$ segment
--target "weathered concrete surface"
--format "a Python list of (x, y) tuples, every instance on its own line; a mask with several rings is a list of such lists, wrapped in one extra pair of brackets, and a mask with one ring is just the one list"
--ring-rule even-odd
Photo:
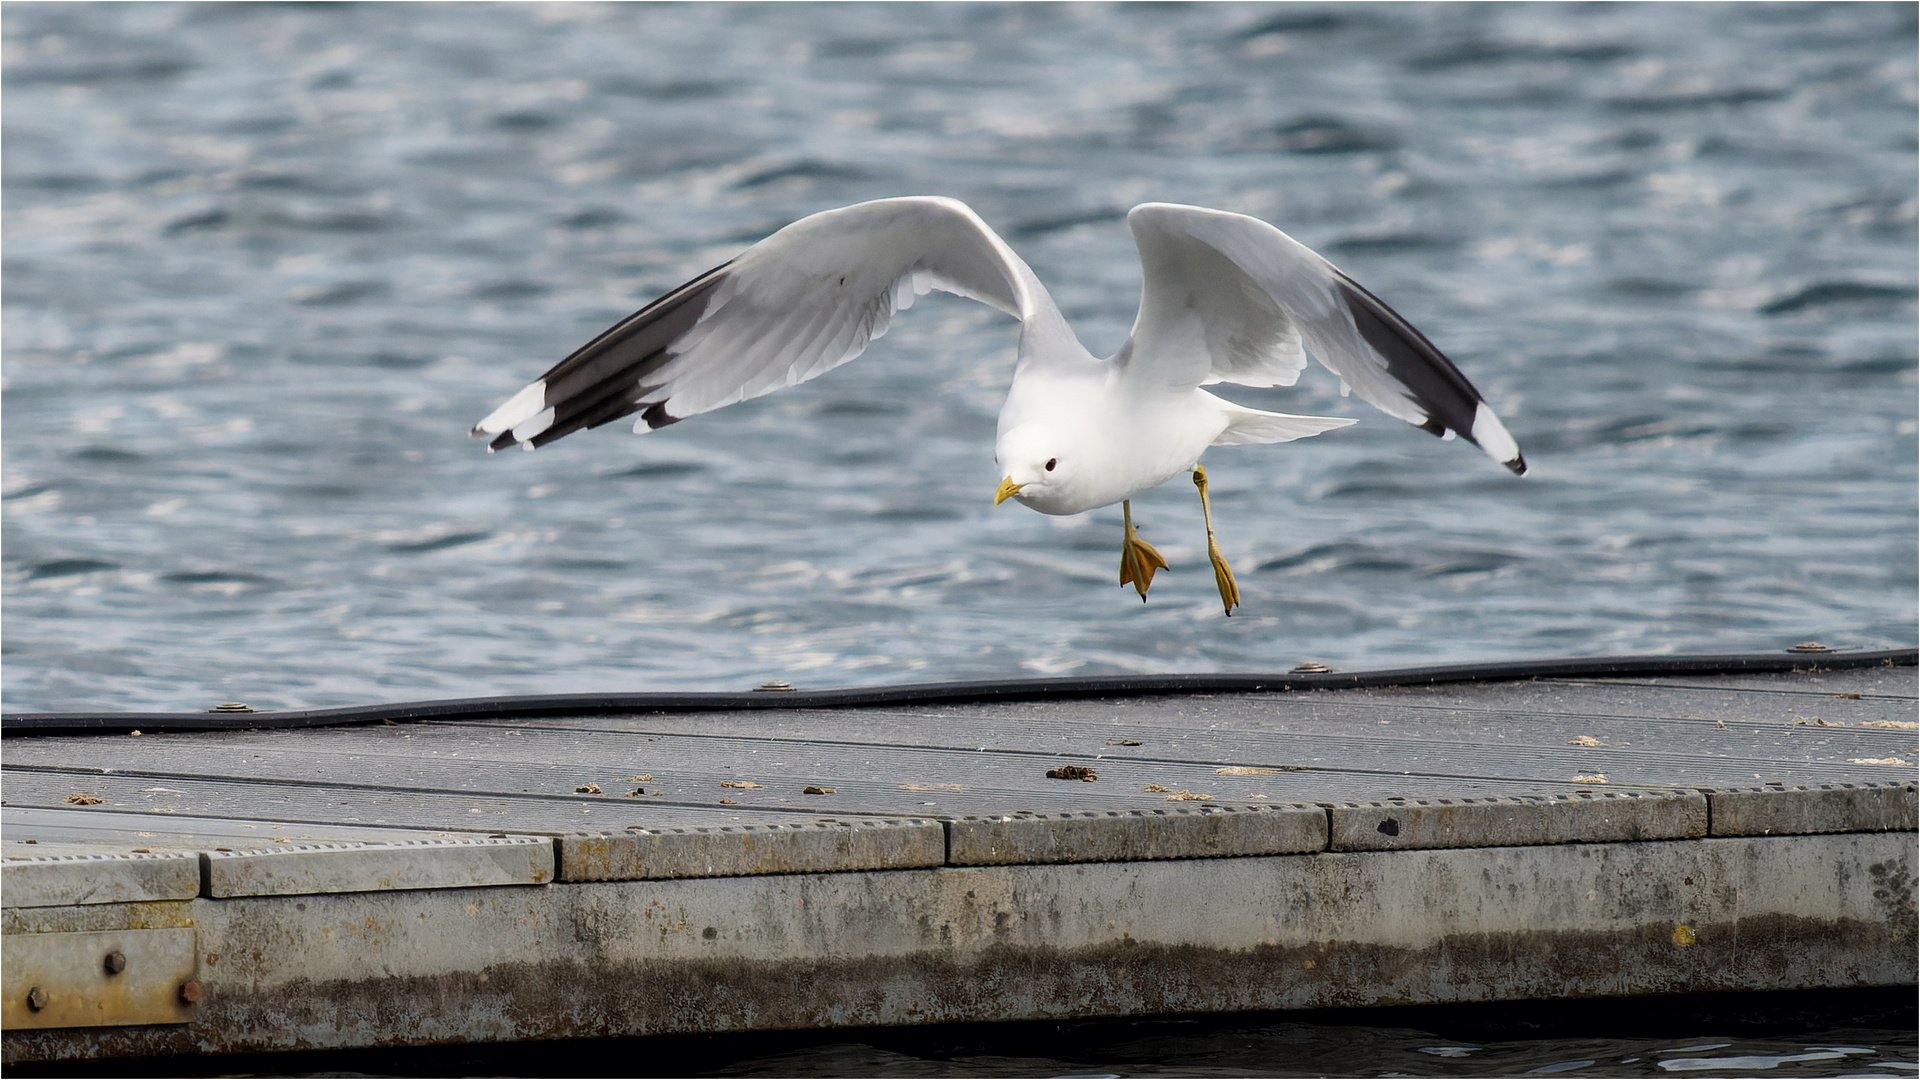
[(1915, 782), (1822, 785), (1818, 787), (1713, 789), (1707, 794), (1712, 806), (1712, 835), (1720, 836), (1793, 835), (1864, 831), (1914, 831), (1920, 823)]
[(316, 844), (247, 851), (218, 850), (204, 854), (205, 894), (212, 897), (258, 896), (544, 884), (554, 879), (555, 858), (552, 840), (530, 837), (477, 837), (368, 844)]
[(955, 866), (1108, 861), (1283, 854), (1325, 850), (1328, 836), (1325, 809), (1296, 803), (1276, 806), (1207, 806), (1191, 809), (1068, 812), (1053, 814), (1026, 813), (952, 819), (948, 824), (948, 863)]
[(615, 834), (566, 834), (558, 838), (561, 881), (634, 880), (914, 868), (942, 865), (946, 856), (945, 832), (940, 822), (921, 819), (856, 819), (688, 828), (634, 829)]
[[(550, 885), (546, 888), (367, 893), (306, 897), (304, 918), (287, 917), (295, 897), (192, 901), (207, 993), (195, 1023), (176, 1028), (6, 1033), (5, 1061), (177, 1051), (209, 1052), (831, 1026), (1913, 983), (1915, 939), (1914, 841), (1905, 833), (1863, 834), (986, 867)], [(49, 910), (37, 911), (38, 927), (57, 930)]]
[(143, 901), (194, 898), (201, 890), (201, 867), (198, 855), (191, 852), (88, 852), (82, 849), (48, 847), (44, 854), (38, 844), (25, 855), (11, 854), (0, 870), (0, 902), (9, 907), (45, 907), (67, 905), (112, 904)]
[(1689, 791), (1659, 792), (1586, 792), (1564, 795), (1507, 798), (1401, 799), (1330, 806), (1331, 845), (1334, 850), (1401, 850), (1419, 848), (1503, 846), (1691, 838), (1708, 834), (1708, 802), (1701, 793)]

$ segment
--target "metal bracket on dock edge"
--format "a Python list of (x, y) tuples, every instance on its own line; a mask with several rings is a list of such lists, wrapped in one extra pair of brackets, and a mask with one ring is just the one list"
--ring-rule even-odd
[(9, 1031), (56, 1028), (134, 1026), (187, 1023), (195, 1019), (202, 989), (197, 979), (197, 934), (192, 927), (83, 932), (7, 934), (0, 941), (0, 1028)]

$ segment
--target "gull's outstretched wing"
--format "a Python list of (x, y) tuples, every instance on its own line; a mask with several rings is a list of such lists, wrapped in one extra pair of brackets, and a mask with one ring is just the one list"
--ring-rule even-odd
[(1124, 357), (1130, 376), (1189, 386), (1220, 382), (1260, 387), (1292, 385), (1305, 365), (1302, 344), (1360, 397), (1384, 411), (1435, 434), (1458, 433), (1518, 474), (1527, 468), (1518, 447), (1495, 414), (1456, 366), (1404, 318), (1318, 255), (1263, 220), (1192, 206), (1150, 203), (1135, 207), (1127, 217), (1142, 258), (1145, 280), (1139, 313)]
[(783, 228), (730, 261), (673, 290), (593, 339), (481, 421), (472, 433), (491, 437), (491, 450), (518, 443), (530, 450), (581, 428), (595, 427), (639, 411), (638, 432), (809, 380), (860, 355), (871, 341), (884, 334), (893, 314), (933, 288), (976, 299), (1025, 321), (1040, 289), (1030, 270), (968, 206), (951, 198), (912, 197), (881, 200), (818, 213)]

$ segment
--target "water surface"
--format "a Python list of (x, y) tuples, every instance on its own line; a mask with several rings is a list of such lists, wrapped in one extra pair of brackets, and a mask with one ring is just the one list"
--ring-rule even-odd
[[(4, 700), (10, 709), (193, 709), (236, 698), (259, 708), (521, 692), (744, 688), (772, 678), (813, 686), (1023, 675), (1282, 669), (1309, 657), (1340, 667), (1583, 654), (1912, 644), (1916, 615), (1915, 25), (1912, 5), (1760, 6), (104, 6), (13, 3), (4, 10)], [(1154, 199), (1258, 214), (1329, 256), (1440, 342), (1499, 408), (1534, 466), (1525, 479), (1344, 398), (1317, 367), (1294, 390), (1229, 392), (1251, 405), (1361, 417), (1359, 426), (1288, 446), (1223, 448), (1208, 455), (1222, 545), (1239, 572), (1244, 608), (1222, 619), (1206, 565), (1198, 504), (1184, 480), (1135, 500), (1143, 531), (1174, 564), (1145, 606), (1117, 584), (1118, 507), (1064, 520), (991, 504), (993, 421), (1010, 372), (1013, 324), (964, 300), (927, 297), (861, 360), (809, 385), (638, 438), (608, 427), (530, 454), (486, 455), (466, 429), (501, 400), (618, 317), (800, 215), (866, 198), (945, 193), (967, 200), (1031, 262), (1096, 353), (1124, 340), (1139, 286), (1124, 210)]]

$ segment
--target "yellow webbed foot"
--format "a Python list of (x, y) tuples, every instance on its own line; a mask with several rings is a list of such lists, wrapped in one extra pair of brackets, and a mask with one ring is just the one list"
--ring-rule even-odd
[(1168, 564), (1152, 545), (1135, 537), (1123, 543), (1120, 577), (1120, 584), (1133, 584), (1144, 603), (1155, 571), (1168, 569)]
[(1123, 585), (1132, 584), (1144, 603), (1155, 571), (1169, 569), (1168, 565), (1154, 547), (1139, 537), (1131, 521), (1130, 502), (1123, 502), (1124, 531), (1119, 581)]
[(1230, 617), (1233, 609), (1241, 603), (1235, 580), (1228, 564), (1216, 544), (1209, 540), (1209, 554), (1212, 564), (1217, 587), (1224, 606), (1226, 615)]

